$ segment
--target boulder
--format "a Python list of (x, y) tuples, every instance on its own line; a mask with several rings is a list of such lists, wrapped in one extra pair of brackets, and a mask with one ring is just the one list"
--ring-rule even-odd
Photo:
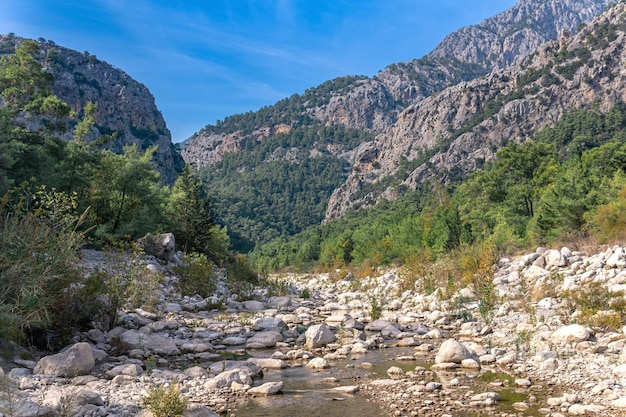
[(576, 343), (588, 340), (591, 335), (590, 331), (585, 327), (581, 325), (577, 324), (573, 324), (559, 328), (552, 334), (552, 341), (557, 344), (563, 344)]
[(310, 326), (305, 333), (306, 345), (307, 349), (313, 349), (326, 346), (327, 344), (335, 342), (337, 340), (335, 334), (326, 326), (322, 324)]
[(318, 358), (313, 359), (307, 363), (306, 367), (310, 369), (325, 369), (330, 368), (330, 366), (327, 360), (323, 358)]
[(271, 382), (265, 383), (260, 386), (251, 388), (248, 392), (248, 394), (253, 395), (263, 395), (267, 396), (270, 395), (274, 395), (282, 391), (283, 387), (283, 382), (279, 381), (280, 382)]
[(279, 332), (275, 331), (265, 331), (257, 333), (247, 340), (246, 344), (246, 348), (253, 349), (260, 349), (269, 348), (275, 346), (279, 342), (283, 341), (283, 336)]
[(253, 382), (249, 372), (243, 369), (235, 369), (231, 370), (225, 371), (205, 383), (205, 388), (209, 389), (224, 388), (230, 388), (235, 383), (243, 385), (252, 385)]
[(87, 343), (81, 342), (72, 346), (66, 351), (40, 359), (34, 369), (34, 374), (43, 374), (61, 377), (72, 377), (89, 374), (95, 365), (95, 360), (92, 353), (91, 346)]
[(273, 317), (266, 317), (258, 320), (254, 323), (253, 328), (256, 331), (260, 331), (273, 330), (277, 331), (286, 330), (288, 327), (286, 323), (281, 319)]
[(145, 333), (135, 330), (127, 330), (120, 335), (119, 339), (122, 345), (128, 349), (139, 349), (163, 356), (180, 355), (180, 351), (176, 345), (173, 339), (157, 334)]
[(176, 258), (175, 239), (173, 233), (165, 233), (157, 235), (153, 235), (149, 233), (137, 241), (138, 246), (144, 250), (147, 254), (168, 262), (173, 262)]
[(267, 358), (249, 358), (247, 361), (255, 364), (259, 366), (264, 369), (269, 369), (276, 370), (283, 369), (287, 368), (287, 363), (283, 360), (279, 359)]
[(563, 267), (567, 266), (568, 262), (567, 258), (561, 251), (555, 250), (549, 250), (543, 255), (546, 261), (547, 266), (559, 267)]
[(437, 363), (454, 363), (459, 364), (466, 359), (473, 359), (478, 360), (476, 354), (461, 343), (453, 339), (448, 339), (442, 343), (436, 356), (435, 361)]

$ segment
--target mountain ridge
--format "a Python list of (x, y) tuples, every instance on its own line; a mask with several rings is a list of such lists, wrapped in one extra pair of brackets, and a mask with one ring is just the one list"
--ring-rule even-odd
[[(508, 141), (524, 142), (533, 131), (557, 121), (567, 111), (597, 102), (602, 110), (606, 110), (617, 101), (626, 99), (626, 75), (619, 65), (625, 58), (621, 51), (625, 40), (624, 5), (620, 4), (596, 19), (575, 36), (565, 34), (560, 40), (548, 43), (520, 63), (476, 80), (451, 87), (425, 100), (406, 109), (392, 129), (380, 135), (372, 142), (361, 144), (356, 153), (354, 166), (348, 179), (331, 197), (325, 219), (337, 218), (350, 209), (370, 206), (383, 199), (393, 200), (407, 189), (414, 189), (426, 179), (437, 177), (446, 182), (452, 177), (469, 173), (485, 162), (494, 159), (496, 151)], [(401, 160), (413, 165), (405, 174), (400, 173)]]
[[(170, 133), (160, 111), (156, 106), (154, 97), (145, 85), (135, 80), (123, 71), (102, 60), (86, 51), (82, 53), (41, 38), (37, 41), (40, 48), (40, 59), (44, 70), (52, 73), (55, 78), (53, 93), (69, 104), (73, 111), (80, 116), (87, 102), (91, 101), (97, 105), (95, 113), (95, 124), (91, 135), (91, 139), (116, 132), (118, 136), (105, 145), (120, 154), (124, 145), (134, 143), (141, 149), (146, 149), (151, 146), (158, 145), (153, 161), (161, 176), (161, 181), (166, 184), (172, 184), (184, 166), (184, 161), (173, 145)], [(0, 56), (14, 52), (15, 46), (26, 39), (10, 34), (0, 36)], [(69, 122), (67, 132), (59, 132), (58, 136), (68, 140), (72, 137), (74, 124)]]
[[(387, 181), (389, 186), (409, 187), (415, 184), (403, 184), (388, 175), (377, 177), (376, 172), (384, 162), (375, 141), (368, 139), (368, 135), (387, 135), (406, 116), (404, 112), (433, 95), (440, 94), (447, 88), (485, 76), (494, 68), (511, 64), (527, 56), (535, 46), (544, 43), (557, 34), (575, 32), (582, 22), (603, 10), (609, 2), (602, 0), (523, 0), (512, 8), (476, 25), (458, 31), (469, 39), (458, 43), (459, 34), (452, 34), (442, 40), (440, 46), (425, 57), (405, 63), (392, 64), (373, 77), (347, 76), (331, 80), (254, 112), (230, 116), (214, 125), (207, 125), (186, 142), (182, 150), (183, 158), (202, 173), (208, 191), (220, 205), (219, 200), (227, 201), (219, 209), (225, 216), (231, 229), (255, 242), (264, 241), (265, 237), (282, 235), (281, 230), (297, 230), (320, 221), (317, 211), (321, 204), (326, 204), (326, 213), (320, 217), (326, 220), (343, 216), (347, 210), (368, 207), (385, 198), (393, 198), (397, 192), (391, 189), (383, 194), (384, 188), (374, 197), (368, 195), (371, 184)], [(328, 193), (329, 181), (308, 181), (311, 171), (301, 176), (309, 182), (305, 187), (283, 184), (276, 178), (266, 178), (264, 173), (277, 172), (279, 162), (295, 177), (300, 177), (293, 165), (322, 155), (333, 165), (332, 192)], [(288, 201), (302, 201), (300, 196), (279, 196), (268, 199), (247, 189), (270, 189), (283, 194), (305, 190), (316, 195), (315, 203), (310, 205), (308, 224), (302, 221), (303, 217), (295, 207), (286, 210), (283, 206)], [(324, 135), (323, 126), (341, 126), (367, 133), (354, 140), (347, 141)], [(405, 158), (395, 155), (397, 164), (406, 170), (415, 171), (415, 155)], [(296, 216), (299, 220), (297, 229), (288, 226)], [(467, 56), (466, 43), (475, 45)], [(265, 228), (275, 230), (270, 234), (261, 232)], [(260, 157), (261, 153), (271, 154), (272, 158)], [(275, 213), (282, 213), (281, 219), (277, 219)], [(430, 141), (436, 143), (436, 134)]]

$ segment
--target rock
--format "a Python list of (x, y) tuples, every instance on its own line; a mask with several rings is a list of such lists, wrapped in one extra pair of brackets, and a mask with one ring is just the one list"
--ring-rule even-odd
[(453, 363), (460, 364), (465, 359), (477, 359), (476, 354), (462, 344), (454, 339), (448, 339), (442, 343), (436, 356), (434, 361), (438, 364), (443, 363)]
[(613, 373), (618, 377), (622, 378), (626, 378), (626, 364), (623, 364), (618, 366), (613, 369)]
[(403, 370), (400, 368), (395, 366), (391, 366), (387, 371), (387, 375), (393, 378), (394, 377), (396, 377), (401, 376), (405, 374)]
[(271, 317), (266, 317), (258, 320), (254, 323), (253, 328), (256, 331), (265, 331), (270, 330), (279, 331), (286, 330), (288, 327), (286, 323), (282, 319)]
[(306, 342), (305, 342), (307, 349), (313, 349), (323, 347), (330, 343), (337, 341), (335, 334), (326, 326), (322, 324), (310, 326), (305, 333)]
[(589, 330), (583, 326), (578, 324), (574, 324), (558, 328), (552, 335), (552, 342), (559, 344), (565, 344), (576, 343), (588, 340), (590, 338), (591, 334)]
[(310, 369), (317, 369), (315, 370), (331, 368), (330, 367), (330, 365), (326, 359), (317, 357), (313, 359), (307, 363), (306, 367)]
[(119, 375), (126, 375), (135, 377), (144, 373), (142, 367), (136, 364), (125, 364), (123, 365), (119, 365), (113, 368), (106, 371), (105, 375), (108, 379), (112, 379)]
[(275, 331), (263, 331), (256, 334), (247, 340), (246, 344), (246, 348), (251, 349), (261, 349), (273, 347), (279, 342), (283, 342), (283, 336), (279, 332)]
[(259, 366), (264, 369), (270, 369), (274, 370), (283, 369), (287, 368), (287, 364), (284, 360), (268, 358), (249, 358), (247, 361), (255, 364)]
[(598, 405), (590, 404), (572, 404), (567, 410), (569, 415), (580, 416), (584, 416), (597, 414), (601, 413), (605, 411), (606, 407)]
[(175, 238), (173, 233), (164, 233), (157, 235), (148, 234), (141, 238), (137, 242), (138, 246), (144, 250), (148, 254), (168, 262), (174, 262), (176, 253), (175, 244)]
[(200, 366), (193, 366), (186, 369), (185, 368), (184, 375), (187, 377), (192, 378), (196, 378), (207, 377), (210, 375), (209, 374), (205, 369)]
[(248, 371), (243, 369), (233, 369), (221, 373), (214, 378), (210, 380), (205, 383), (205, 389), (226, 388), (230, 388), (235, 383), (243, 385), (252, 385), (253, 381)]
[(340, 387), (335, 387), (331, 390), (336, 391), (345, 394), (354, 394), (358, 392), (360, 387), (356, 386), (338, 386)]
[(265, 396), (274, 395), (282, 391), (284, 383), (280, 381), (278, 382), (271, 382), (265, 383), (260, 386), (252, 388), (248, 390), (248, 394), (253, 395), (263, 395)]
[(263, 311), (265, 309), (265, 305), (261, 302), (256, 300), (250, 300), (243, 302), (243, 307), (246, 311), (255, 312)]
[(461, 367), (468, 369), (480, 369), (481, 367), (479, 362), (477, 359), (469, 358), (461, 361)]
[(614, 407), (619, 408), (626, 409), (626, 396), (624, 396), (612, 401), (611, 404)]
[(566, 257), (561, 251), (555, 250), (549, 250), (543, 255), (546, 261), (547, 266), (559, 267), (563, 267), (567, 266), (568, 262)]
[(180, 355), (180, 351), (176, 345), (173, 339), (157, 334), (145, 333), (135, 330), (127, 330), (120, 335), (119, 340), (124, 347), (128, 349), (139, 349), (159, 355), (164, 356), (169, 356)]
[(182, 415), (182, 417), (221, 417), (209, 408), (205, 406), (199, 405), (190, 406)]
[(379, 319), (367, 324), (365, 327), (365, 330), (373, 332), (379, 332), (390, 325), (395, 327), (397, 324), (391, 322), (386, 320), (381, 320)]
[(50, 375), (61, 377), (72, 377), (89, 374), (96, 364), (92, 353), (91, 346), (86, 343), (82, 342), (74, 345), (66, 351), (40, 359), (34, 369), (34, 373)]
[(25, 401), (17, 404), (17, 408), (12, 416), (17, 417), (56, 417), (57, 415), (56, 411), (53, 408), (29, 401)]

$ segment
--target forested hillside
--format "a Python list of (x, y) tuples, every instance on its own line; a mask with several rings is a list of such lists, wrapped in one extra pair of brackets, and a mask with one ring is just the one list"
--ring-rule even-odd
[[(427, 138), (422, 153), (406, 152), (395, 142), (418, 143), (423, 141), (414, 130), (430, 125), (427, 119), (409, 125), (409, 114), (431, 96), (452, 86), (470, 82), (495, 70), (505, 69), (527, 56), (539, 46), (563, 33), (576, 32), (582, 22), (588, 21), (609, 3), (603, 0), (583, 0), (549, 1), (523, 0), (510, 9), (477, 25), (461, 29), (448, 37), (428, 55), (409, 62), (392, 64), (374, 76), (346, 76), (329, 81), (254, 112), (230, 116), (214, 125), (207, 125), (185, 143), (182, 154), (186, 161), (201, 171), (206, 185), (235, 239), (239, 251), (278, 236), (284, 237), (321, 222), (320, 210), (325, 211), (324, 219), (344, 216), (347, 210), (371, 206), (385, 198), (391, 199), (416, 186), (417, 181), (399, 184), (437, 152), (432, 147), (438, 133), (445, 142), (449, 126), (436, 125), (436, 135)], [(385, 149), (376, 135), (397, 151)], [(480, 101), (470, 110), (480, 114)], [(335, 129), (330, 135), (321, 129)], [(394, 138), (386, 139), (392, 130)]]
[(489, 242), (502, 253), (510, 253), (529, 244), (542, 245), (562, 240), (570, 244), (581, 238), (593, 237), (604, 243), (626, 235), (626, 104), (619, 100), (606, 112), (600, 111), (597, 105), (568, 113), (557, 123), (534, 134), (531, 140), (521, 144), (511, 142), (498, 151), (496, 159), (471, 175), (461, 183), (447, 185), (438, 180), (432, 180), (392, 202), (384, 201), (370, 210), (349, 213), (345, 218), (310, 228), (290, 239), (280, 239), (256, 249), (252, 254), (256, 266), (264, 270), (311, 265), (318, 262), (328, 267), (367, 265), (411, 264), (417, 262), (433, 262), (441, 256), (480, 242)]

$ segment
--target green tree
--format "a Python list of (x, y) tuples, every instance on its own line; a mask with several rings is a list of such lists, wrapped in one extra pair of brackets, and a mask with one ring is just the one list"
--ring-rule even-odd
[(177, 244), (186, 251), (194, 251), (206, 254), (219, 263), (226, 259), (229, 243), (225, 231), (216, 224), (216, 220), (212, 212), (209, 198), (203, 195), (202, 183), (195, 175), (191, 165), (186, 165), (183, 171), (175, 182), (168, 203), (168, 215), (172, 230), (176, 237)]
[(137, 145), (125, 145), (123, 154), (119, 155), (107, 150), (103, 151), (95, 170), (90, 186), (89, 199), (92, 207), (91, 214), (91, 223), (98, 225), (96, 231), (98, 237), (107, 238), (113, 238), (126, 237), (135, 238), (141, 235), (158, 229), (163, 223), (163, 204), (165, 199), (164, 190), (158, 183), (160, 177), (151, 162), (156, 146), (148, 149), (143, 153), (138, 152)]
[[(62, 142), (51, 133), (65, 128), (64, 118), (69, 115), (70, 109), (68, 105), (52, 94), (51, 90), (54, 80), (52, 74), (43, 71), (41, 65), (37, 60), (39, 53), (38, 43), (32, 41), (25, 41), (17, 47), (14, 54), (0, 57), (0, 97), (2, 104), (0, 111), (0, 192), (4, 192), (12, 186), (33, 178), (40, 182), (53, 180), (54, 166), (62, 157)], [(27, 128), (25, 124), (17, 121), (19, 116), (37, 116), (41, 125), (38, 129)]]

